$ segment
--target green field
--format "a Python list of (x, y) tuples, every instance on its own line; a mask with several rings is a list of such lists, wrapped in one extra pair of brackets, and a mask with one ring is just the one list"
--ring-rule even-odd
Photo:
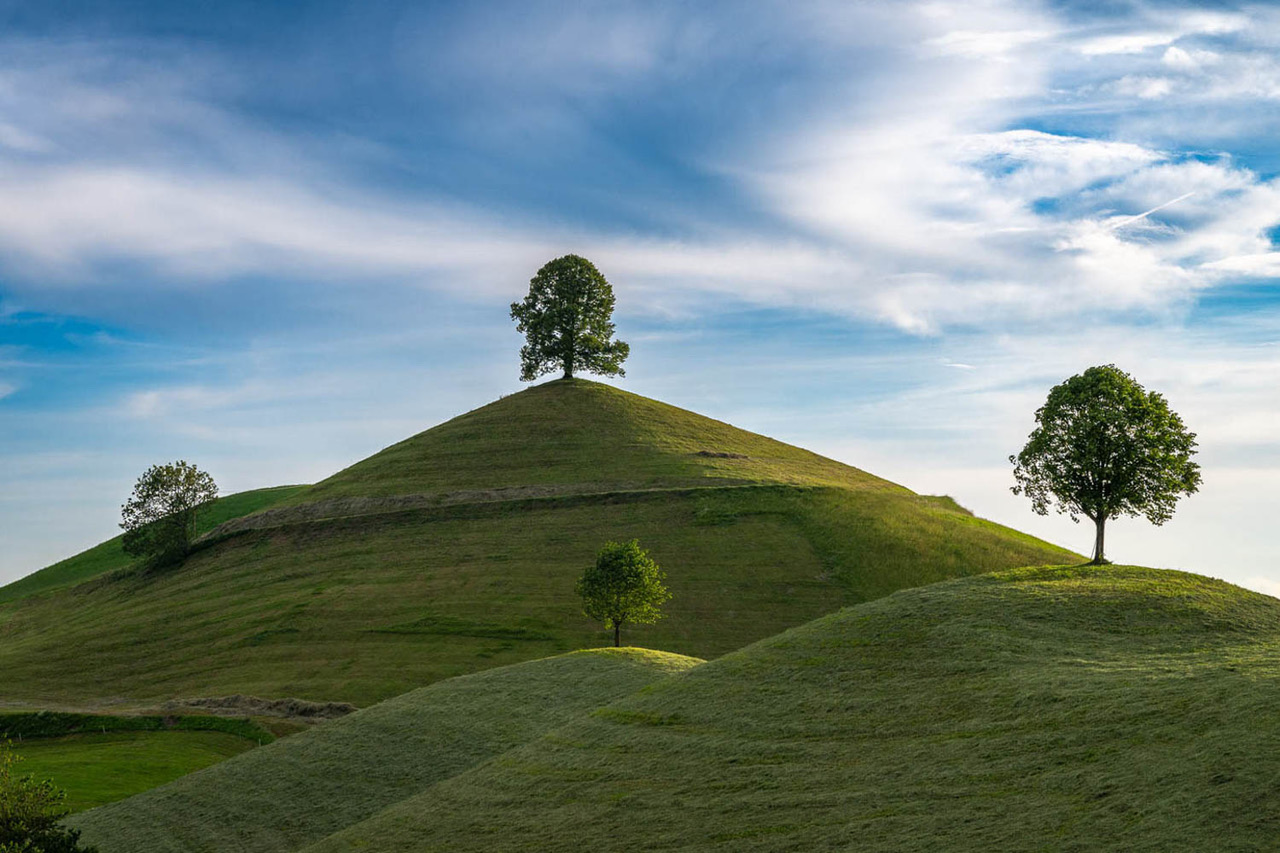
[(290, 737), (116, 805), (91, 812), (70, 821), (104, 851), (197, 853), (235, 850), (247, 853), (298, 849), (470, 768), (669, 674), (683, 672), (700, 661), (636, 649), (609, 649), (565, 655), (441, 682)]
[(257, 741), (224, 732), (192, 731), (134, 731), (81, 735), (24, 741), (13, 746), (22, 760), (17, 771), (52, 781), (67, 793), (66, 808), (78, 811), (121, 800), (257, 747)]
[(606, 643), (604, 630), (582, 616), (572, 585), (604, 540), (639, 538), (666, 570), (674, 597), (664, 621), (624, 632), (628, 643), (707, 659), (848, 605), (942, 579), (1023, 565), (1074, 561), (1077, 555), (972, 516), (947, 499), (923, 497), (847, 465), (607, 386), (577, 380), (550, 382), (508, 397), (395, 446), (315, 486), (279, 494), (277, 504), (249, 517), (261, 528), (219, 533), (180, 567), (162, 572), (116, 571), (0, 605), (0, 700), (16, 707), (149, 707), (171, 698), (231, 694), (349, 701), (362, 706), (444, 678)]
[(631, 649), (572, 654), (437, 683), (70, 821), (107, 853), (193, 850), (338, 851), (823, 850), (1270, 850), (1280, 826), (1280, 791), (1273, 782), (1280, 732), (1280, 600), (1186, 573), (1134, 567), (1021, 568), (903, 591), (821, 618), (705, 664)]
[(1275, 760), (1280, 744), (1280, 601), (1202, 577), (1143, 568), (1028, 568), (898, 593), (815, 621), (642, 690), (305, 849), (311, 853), (394, 851), (610, 850), (1133, 851), (1274, 849), (1280, 822)]

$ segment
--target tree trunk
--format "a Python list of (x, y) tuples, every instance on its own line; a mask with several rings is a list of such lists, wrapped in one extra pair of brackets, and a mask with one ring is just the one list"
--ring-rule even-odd
[(1095, 541), (1092, 564), (1097, 565), (1102, 565), (1106, 563), (1104, 552), (1105, 531), (1106, 515), (1100, 515), (1095, 519), (1096, 529)]
[(615, 621), (614, 626), (614, 639), (615, 647), (620, 647), (620, 622)]
[(576, 343), (576, 321), (569, 329), (569, 333), (566, 337), (567, 342), (563, 353), (564, 379), (573, 379), (575, 349)]

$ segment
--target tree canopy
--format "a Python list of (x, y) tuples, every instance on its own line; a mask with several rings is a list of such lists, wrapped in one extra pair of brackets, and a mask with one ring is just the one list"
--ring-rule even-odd
[(123, 547), (129, 555), (152, 557), (159, 565), (175, 562), (186, 556), (195, 535), (197, 516), (202, 508), (217, 498), (218, 490), (212, 476), (183, 459), (173, 463), (154, 465), (140, 476), (128, 501), (123, 505), (121, 526), (125, 531)]
[(585, 614), (613, 629), (615, 646), (620, 646), (620, 627), (626, 622), (645, 624), (653, 623), (662, 617), (661, 606), (672, 597), (664, 585), (665, 575), (635, 539), (625, 543), (608, 542), (599, 552), (595, 564), (587, 568), (577, 583), (575, 591), (582, 597)]
[(1196, 492), (1201, 481), (1200, 467), (1190, 459), (1196, 452), (1195, 434), (1188, 431), (1161, 394), (1146, 391), (1134, 378), (1112, 365), (1092, 367), (1052, 388), (1045, 403), (1035, 414), (1037, 424), (1022, 451), (1009, 459), (1015, 465), (1013, 493), (1027, 495), (1036, 513), (1046, 515), (1051, 507), (1077, 521), (1081, 515), (1096, 523), (1093, 563), (1104, 563), (1105, 521), (1118, 516), (1143, 516), (1157, 526), (1172, 518), (1178, 497)]
[(612, 340), (615, 327), (611, 319), (615, 301), (611, 285), (589, 260), (571, 253), (546, 263), (531, 280), (529, 292), (523, 302), (511, 303), (510, 312), (519, 332), (526, 335), (526, 343), (521, 352), (521, 381), (532, 381), (545, 374), (562, 369), (564, 378), (572, 378), (577, 371), (608, 375), (626, 375), (620, 364), (629, 356), (629, 347), (625, 342)]

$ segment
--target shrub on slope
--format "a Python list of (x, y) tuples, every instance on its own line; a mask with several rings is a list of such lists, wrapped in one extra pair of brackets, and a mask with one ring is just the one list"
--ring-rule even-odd
[(610, 649), (575, 653), (440, 682), (250, 752), (135, 797), (73, 817), (69, 822), (104, 853), (292, 851), (372, 814), (439, 781), (527, 741), (598, 706), (671, 673), (699, 664), (695, 659), (636, 649)]
[(1027, 569), (937, 584), (841, 611), (645, 689), (308, 848), (310, 853), (361, 851), (793, 850), (952, 851), (1023, 850), (1254, 850), (1274, 847), (1280, 818), (1275, 758), (1280, 752), (1280, 601), (1200, 576), (1130, 567)]

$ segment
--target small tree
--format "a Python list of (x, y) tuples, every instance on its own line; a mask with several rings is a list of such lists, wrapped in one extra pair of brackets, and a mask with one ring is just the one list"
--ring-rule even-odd
[(662, 617), (660, 606), (671, 598), (671, 594), (663, 584), (666, 576), (635, 540), (624, 543), (608, 542), (600, 551), (594, 566), (588, 567), (577, 583), (575, 591), (583, 600), (583, 610), (588, 617), (605, 623), (605, 628), (613, 628), (615, 647), (620, 646), (620, 629), (624, 622), (647, 624), (655, 622)]
[(1095, 522), (1094, 564), (1103, 564), (1106, 520), (1122, 515), (1144, 517), (1159, 526), (1172, 517), (1178, 497), (1196, 492), (1201, 481), (1199, 466), (1190, 460), (1196, 451), (1195, 433), (1189, 433), (1160, 393), (1146, 392), (1136, 380), (1113, 365), (1092, 367), (1054, 387), (1035, 416), (1038, 425), (1020, 454), (1010, 457), (1017, 483), (1012, 492), (1028, 496), (1037, 514), (1046, 515), (1051, 505), (1077, 522), (1081, 515)]
[(527, 342), (521, 351), (521, 381), (532, 381), (545, 374), (562, 369), (564, 379), (572, 378), (576, 370), (605, 375), (626, 375), (620, 364), (630, 355), (627, 343), (611, 340), (615, 330), (611, 318), (614, 306), (614, 296), (610, 284), (591, 262), (577, 255), (566, 255), (546, 263), (531, 280), (529, 292), (523, 302), (511, 303), (510, 312), (519, 332), (526, 335)]
[(129, 555), (152, 557), (157, 565), (173, 564), (185, 557), (195, 536), (198, 513), (218, 496), (218, 489), (212, 477), (188, 462), (180, 460), (174, 463), (151, 466), (136, 482), (130, 499), (123, 505), (121, 526), (125, 531), (123, 547)]
[(14, 768), (19, 759), (13, 752), (8, 741), (0, 740), (0, 853), (96, 853), (96, 848), (79, 847), (80, 831), (62, 828), (59, 821), (69, 813), (64, 807), (65, 793), (48, 781), (36, 781), (33, 776), (17, 776)]

